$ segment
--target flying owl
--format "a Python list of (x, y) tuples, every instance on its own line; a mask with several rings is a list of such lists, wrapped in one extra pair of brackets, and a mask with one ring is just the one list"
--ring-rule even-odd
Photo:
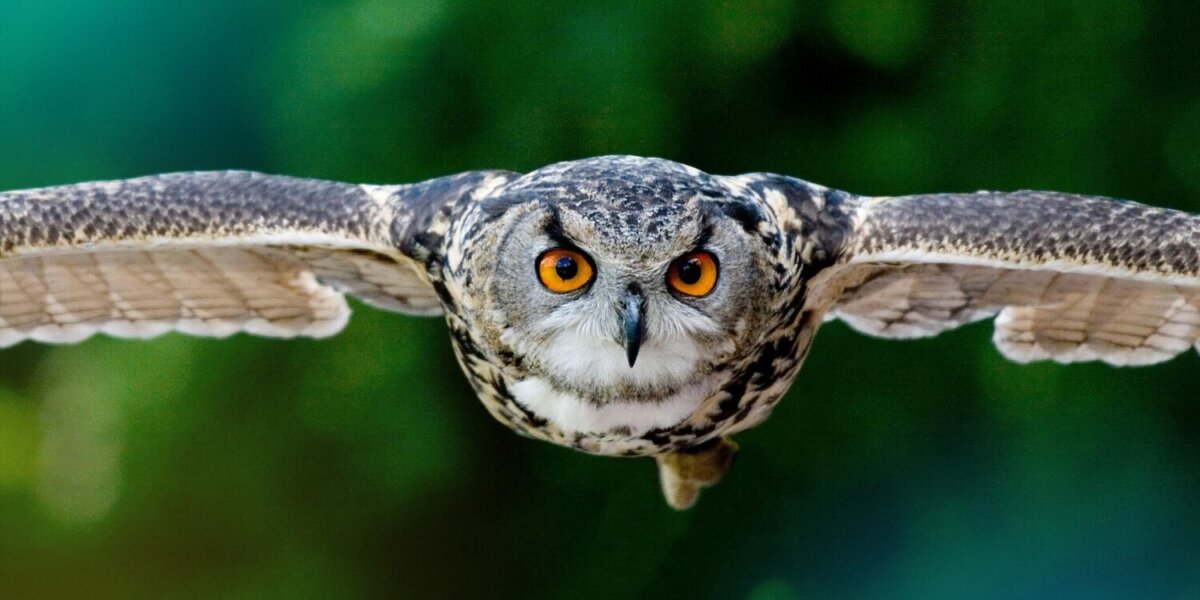
[(172, 331), (217, 338), (239, 332), (278, 337), (333, 335), (348, 321), (346, 293), (383, 310), (445, 318), (458, 361), (482, 403), (494, 417), (518, 433), (593, 454), (655, 457), (667, 503), (684, 509), (725, 473), (736, 449), (729, 436), (763, 422), (792, 382), (822, 321), (840, 319), (861, 333), (888, 338), (922, 338), (984, 318), (995, 318), (994, 343), (1011, 360), (1102, 361), (1119, 366), (1164, 361), (1196, 345), (1200, 335), (1200, 217), (1125, 201), (1048, 192), (976, 193), (867, 198), (771, 173), (718, 176), (663, 159), (611, 156), (555, 164), (526, 174), (501, 171), (469, 172), (409, 185), (360, 185), (240, 172), (192, 172), (0, 194), (0, 347), (29, 340), (74, 343), (96, 333), (143, 339)]

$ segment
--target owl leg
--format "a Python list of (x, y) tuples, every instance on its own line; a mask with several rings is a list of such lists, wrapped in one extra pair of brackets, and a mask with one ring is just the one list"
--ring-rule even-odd
[(737, 452), (737, 445), (728, 438), (722, 437), (693, 448), (666, 453), (655, 457), (658, 467), (661, 486), (667, 503), (674, 509), (681, 510), (689, 508), (695, 504), (702, 489), (712, 486), (719, 482), (731, 465)]

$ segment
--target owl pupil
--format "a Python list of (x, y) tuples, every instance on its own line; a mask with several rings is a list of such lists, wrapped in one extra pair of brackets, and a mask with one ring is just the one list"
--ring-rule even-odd
[(578, 265), (574, 259), (570, 257), (561, 257), (555, 264), (555, 272), (563, 281), (568, 281), (576, 277), (578, 273)]
[(681, 281), (688, 285), (694, 285), (701, 279), (702, 273), (702, 268), (698, 260), (693, 258), (686, 261), (679, 266), (678, 276)]

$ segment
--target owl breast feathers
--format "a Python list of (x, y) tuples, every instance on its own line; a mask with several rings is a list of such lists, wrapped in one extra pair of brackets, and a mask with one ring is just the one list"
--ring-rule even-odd
[(0, 347), (28, 339), (53, 343), (77, 342), (97, 332), (141, 339), (172, 331), (218, 338), (241, 332), (280, 337), (324, 337), (340, 331), (348, 317), (346, 293), (382, 309), (417, 315), (444, 315), (459, 362), (488, 412), (521, 434), (597, 454), (656, 457), (668, 502), (680, 508), (693, 504), (700, 489), (721, 479), (735, 449), (727, 436), (762, 422), (792, 382), (822, 321), (835, 318), (868, 335), (896, 338), (928, 337), (972, 321), (994, 317), (996, 347), (1012, 360), (1102, 361), (1119, 366), (1158, 363), (1196, 346), (1200, 332), (1200, 217), (1125, 201), (1047, 192), (977, 193), (865, 198), (773, 173), (718, 177), (663, 159), (611, 156), (555, 164), (524, 175), (501, 171), (470, 172), (409, 185), (359, 185), (239, 172), (198, 172), (0, 193)]

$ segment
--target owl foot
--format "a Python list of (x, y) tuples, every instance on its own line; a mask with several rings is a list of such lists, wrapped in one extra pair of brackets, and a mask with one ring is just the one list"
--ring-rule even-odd
[(673, 508), (679, 510), (688, 509), (694, 505), (702, 489), (713, 486), (720, 481), (731, 465), (738, 449), (736, 444), (728, 438), (722, 437), (693, 448), (663, 454), (655, 457), (659, 470), (659, 477), (666, 502)]

